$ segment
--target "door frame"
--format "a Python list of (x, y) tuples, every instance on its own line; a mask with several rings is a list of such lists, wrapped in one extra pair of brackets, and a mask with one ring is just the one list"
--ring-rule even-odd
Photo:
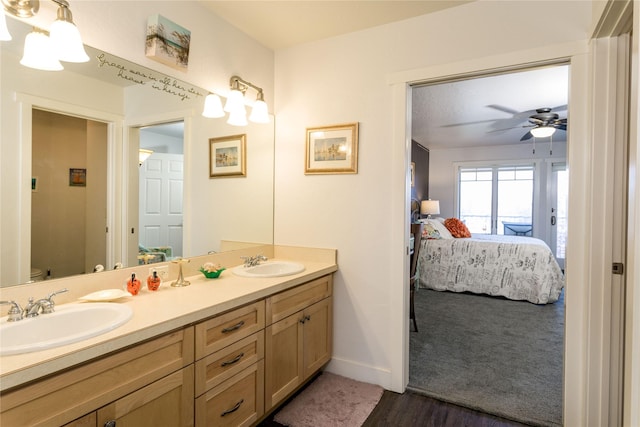
[(603, 379), (596, 374), (608, 368), (608, 361), (596, 356), (604, 350), (603, 330), (593, 330), (588, 318), (595, 302), (592, 295), (605, 292), (610, 281), (591, 275), (607, 261), (599, 256), (597, 249), (601, 242), (597, 239), (585, 240), (598, 226), (592, 222), (595, 196), (591, 180), (592, 164), (600, 160), (592, 155), (594, 144), (590, 116), (592, 108), (590, 71), (593, 64), (587, 40), (570, 43), (474, 60), (442, 65), (390, 75), (393, 94), (393, 138), (405, 144), (393, 144), (394, 170), (392, 185), (399, 191), (393, 192), (393, 223), (399, 226), (392, 233), (392, 244), (397, 255), (392, 261), (392, 275), (405, 278), (393, 284), (393, 329), (402, 332), (397, 334), (393, 345), (396, 350), (392, 355), (392, 385), (395, 390), (404, 391), (408, 382), (409, 337), (407, 263), (405, 254), (408, 249), (409, 214), (408, 210), (410, 146), (410, 107), (411, 103), (410, 84), (427, 81), (434, 81), (498, 71), (508, 71), (540, 65), (568, 62), (572, 65), (569, 82), (572, 127), (568, 137), (567, 162), (570, 166), (569, 228), (567, 249), (566, 301), (565, 360), (564, 384), (572, 384), (564, 390), (564, 424), (569, 425), (592, 425), (593, 412), (602, 410), (603, 403), (596, 405), (604, 388)]

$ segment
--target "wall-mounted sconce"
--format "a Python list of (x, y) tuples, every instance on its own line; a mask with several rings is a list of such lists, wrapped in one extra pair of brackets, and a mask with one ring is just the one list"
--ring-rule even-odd
[[(71, 12), (69, 8), (69, 3), (65, 0), (50, 0), (58, 5), (57, 18), (51, 25), (49, 34), (43, 30), (35, 28), (25, 39), (25, 44), (23, 57), (20, 63), (31, 68), (50, 71), (64, 69), (58, 61), (73, 62), (88, 62), (89, 58), (84, 49), (83, 43), (79, 32), (73, 21)], [(39, 0), (1, 0), (5, 12), (20, 18), (29, 18), (35, 16), (39, 9)], [(0, 40), (11, 40), (11, 36), (6, 27), (6, 18), (3, 12), (0, 22)]]
[(264, 94), (261, 88), (237, 76), (233, 76), (230, 80), (231, 90), (223, 109), (221, 100), (219, 96), (215, 94), (210, 94), (206, 97), (204, 109), (202, 114), (204, 117), (215, 118), (223, 117), (227, 111), (230, 115), (226, 123), (236, 126), (244, 126), (248, 125), (244, 94), (250, 87), (257, 91), (256, 100), (253, 105), (249, 120), (256, 123), (269, 123), (268, 107), (264, 100)]
[(140, 148), (142, 149), (139, 149), (139, 166), (141, 166), (143, 162), (149, 158), (153, 153), (153, 151), (152, 150), (144, 149)]

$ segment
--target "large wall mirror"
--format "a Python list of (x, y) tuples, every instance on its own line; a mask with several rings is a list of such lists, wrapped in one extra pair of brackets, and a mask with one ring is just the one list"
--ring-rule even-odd
[[(103, 51), (87, 47), (91, 62), (83, 64), (64, 63), (64, 71), (41, 71), (20, 66), (24, 38), (32, 27), (13, 19), (7, 19), (13, 42), (0, 42), (1, 131), (0, 182), (2, 210), (0, 217), (0, 287), (9, 286), (37, 279), (92, 273), (97, 264), (108, 270), (118, 265), (129, 266), (222, 251), (251, 243), (273, 244), (274, 122), (237, 127), (226, 124), (224, 119), (208, 119), (200, 116), (207, 91), (174, 77), (129, 62)], [(244, 138), (245, 173), (241, 175), (212, 175), (210, 140), (225, 137)], [(153, 152), (142, 164), (139, 159), (140, 148)]]

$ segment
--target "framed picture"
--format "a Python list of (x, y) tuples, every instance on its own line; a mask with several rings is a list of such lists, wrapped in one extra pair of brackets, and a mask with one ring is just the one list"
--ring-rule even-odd
[(146, 56), (159, 62), (181, 71), (186, 71), (188, 66), (188, 62), (191, 32), (177, 24), (160, 15), (153, 15), (148, 18), (145, 51)]
[(32, 192), (37, 192), (38, 190), (38, 177), (32, 177), (31, 180), (31, 186)]
[(246, 133), (239, 135), (234, 135), (209, 139), (210, 147), (210, 178), (234, 176), (246, 177)]
[(347, 124), (312, 128), (307, 128), (306, 133), (306, 153), (305, 174), (357, 174), (358, 141), (358, 123)]
[(69, 168), (69, 186), (80, 187), (86, 187), (86, 169), (80, 168)]

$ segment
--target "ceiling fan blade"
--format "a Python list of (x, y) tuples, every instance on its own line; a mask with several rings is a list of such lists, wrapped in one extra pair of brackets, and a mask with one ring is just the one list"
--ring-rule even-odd
[(499, 111), (507, 113), (507, 114), (516, 115), (520, 114), (521, 112), (514, 110), (510, 108), (499, 105), (493, 104), (489, 105), (487, 105), (487, 107), (495, 109)]
[(531, 132), (530, 131), (528, 132), (524, 135), (523, 136), (520, 140), (520, 141), (524, 141), (532, 138), (533, 136)]
[(477, 124), (494, 122), (496, 119), (491, 119), (493, 120), (485, 120), (466, 122), (449, 124), (445, 125), (440, 126), (442, 127), (455, 127), (469, 125)]
[(555, 125), (556, 129), (564, 131), (568, 130), (567, 129), (567, 125), (565, 124), (561, 124), (556, 126)]

